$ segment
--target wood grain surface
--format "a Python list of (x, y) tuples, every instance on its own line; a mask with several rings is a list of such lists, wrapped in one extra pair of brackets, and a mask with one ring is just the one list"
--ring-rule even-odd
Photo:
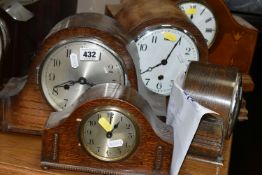
[[(209, 50), (209, 62), (211, 63), (229, 66), (234, 66), (238, 68), (242, 74), (243, 78), (243, 91), (248, 92), (253, 91), (255, 86), (251, 76), (249, 75), (249, 71), (252, 63), (254, 52), (256, 47), (256, 43), (258, 35), (258, 30), (242, 18), (237, 16), (232, 15), (224, 0), (202, 0), (199, 2), (205, 3), (213, 12), (216, 17), (217, 21), (218, 28), (218, 32), (216, 36), (216, 39), (213, 45)], [(138, 1), (142, 0), (125, 0), (120, 4), (114, 5), (106, 4), (106, 14), (113, 17), (117, 17), (117, 15), (123, 7), (128, 8), (127, 4), (131, 2)], [(176, 3), (175, 5), (182, 2), (186, 2), (188, 0), (170, 0)], [(157, 4), (157, 8), (161, 8), (162, 4)], [(142, 12), (144, 6), (141, 6)]]
[(198, 29), (190, 22), (186, 15), (177, 8), (173, 2), (166, 0), (150, 0), (152, 1), (143, 0), (135, 1), (129, 1), (124, 4), (123, 8), (117, 13), (115, 17), (117, 20), (127, 33), (129, 33), (134, 40), (138, 38), (140, 34), (146, 31), (151, 27), (156, 26), (166, 25), (170, 25), (177, 28), (181, 30), (185, 30), (187, 32), (192, 36), (195, 41), (198, 48), (199, 54), (199, 61), (204, 62), (208, 62), (208, 49), (205, 41), (202, 35)]
[[(41, 148), (41, 136), (32, 136), (23, 134), (1, 133), (0, 131), (0, 174), (7, 175), (12, 174), (31, 175), (41, 175), (46, 174), (59, 175), (63, 174), (67, 175), (71, 174), (80, 175), (89, 174), (87, 173), (73, 172), (69, 171), (57, 170), (51, 169), (46, 171), (40, 168)], [(201, 161), (193, 158), (191, 156), (187, 156), (183, 164), (179, 174), (182, 175), (227, 175), (229, 166), (230, 158), (231, 147), (232, 137), (225, 142), (225, 148), (223, 152), (224, 161), (223, 162), (223, 166)]]
[(72, 38), (81, 37), (93, 38), (101, 41), (117, 53), (122, 60), (125, 69), (130, 83), (130, 86), (136, 89), (137, 86), (135, 68), (131, 57), (126, 48), (128, 38), (123, 37), (125, 36), (117, 26), (114, 20), (108, 17), (96, 14), (80, 14), (65, 19), (55, 26), (49, 35), (42, 44), (30, 68), (27, 82), (24, 88), (17, 96), (13, 97), (8, 105), (7, 110), (4, 117), (6, 126), (6, 130), (18, 132), (22, 132), (34, 134), (41, 134), (43, 128), (47, 118), (52, 111), (54, 111), (47, 102), (41, 91), (40, 85), (37, 84), (39, 76), (37, 70), (44, 59), (48, 51), (61, 41)]

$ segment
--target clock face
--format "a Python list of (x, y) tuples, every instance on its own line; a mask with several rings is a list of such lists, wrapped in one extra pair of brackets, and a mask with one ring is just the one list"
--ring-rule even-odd
[(181, 73), (186, 71), (190, 61), (199, 61), (199, 55), (197, 46), (190, 34), (183, 30), (178, 29), (173, 27), (163, 26), (158, 28), (153, 28), (150, 30), (148, 30), (138, 37), (136, 43), (139, 54), (140, 70), (140, 74), (143, 82), (148, 89), (156, 93), (163, 95), (170, 95), (171, 89), (173, 85), (173, 81), (176, 80), (177, 76)]
[(77, 38), (67, 41), (63, 41), (51, 49), (45, 58), (45, 59), (41, 65), (40, 72), (41, 87), (44, 95), (51, 106), (57, 110), (62, 110), (76, 101), (87, 89), (96, 84), (105, 83), (114, 83), (125, 84), (125, 74), (121, 63), (116, 53), (101, 42), (93, 39), (84, 39)]
[(184, 12), (193, 23), (200, 31), (204, 37), (206, 41), (209, 48), (210, 48), (214, 41), (216, 34), (217, 30), (217, 26), (216, 19), (214, 15), (210, 9), (205, 5), (201, 3), (197, 2), (185, 2), (179, 4), (179, 8)]
[(137, 145), (138, 139), (138, 129), (136, 123), (132, 119), (129, 114), (122, 110), (117, 108), (107, 107), (101, 107), (87, 116), (81, 123), (80, 132), (80, 140), (81, 144), (85, 150), (98, 159), (105, 161), (115, 161), (123, 159), (129, 156), (135, 149)]

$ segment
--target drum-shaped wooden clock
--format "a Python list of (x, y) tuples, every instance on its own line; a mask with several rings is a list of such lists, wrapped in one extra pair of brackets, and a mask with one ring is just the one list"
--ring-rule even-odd
[(102, 83), (116, 83), (137, 88), (135, 68), (133, 64), (131, 56), (126, 47), (128, 40), (118, 26), (117, 22), (111, 18), (100, 14), (87, 13), (85, 14), (78, 14), (67, 18), (58, 23), (51, 31), (45, 39), (37, 53), (29, 75), (27, 84), (20, 94), (14, 100), (10, 114), (9, 128), (14, 128), (36, 131), (41, 131), (47, 118), (51, 111), (60, 111), (70, 106), (87, 90), (94, 85)]
[(142, 0), (140, 1), (133, 1), (127, 2), (121, 10), (117, 13), (116, 18), (124, 28), (133, 38), (136, 41), (139, 57), (140, 75), (143, 83), (150, 91), (160, 95), (169, 96), (170, 94), (173, 82), (180, 73), (184, 73), (186, 71), (190, 61), (196, 61), (207, 62), (207, 55), (208, 51), (206, 43), (202, 35), (199, 31), (179, 9), (175, 6), (173, 2), (156, 0), (148, 1)]
[(152, 114), (152, 110), (147, 102), (132, 88), (118, 84), (107, 83), (94, 86), (84, 93), (78, 105), (68, 117), (61, 116), (54, 122), (51, 116), (48, 120), (43, 135), (41, 165), (44, 169), (53, 168), (65, 170), (78, 171), (97, 174), (161, 174), (165, 175), (169, 174), (172, 154), (172, 145), (160, 139), (155, 132), (151, 122), (158, 118)]

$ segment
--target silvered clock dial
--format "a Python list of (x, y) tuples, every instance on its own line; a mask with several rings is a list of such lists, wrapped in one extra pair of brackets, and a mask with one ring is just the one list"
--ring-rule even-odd
[(107, 107), (103, 106), (91, 112), (86, 117), (81, 123), (80, 132), (80, 141), (83, 148), (90, 154), (98, 159), (105, 161), (115, 161), (123, 159), (130, 155), (133, 152), (137, 145), (138, 137), (138, 129), (136, 124), (130, 116), (131, 114), (120, 108), (114, 107)]
[(126, 76), (120, 60), (116, 53), (100, 41), (90, 38), (89, 39), (83, 38), (73, 38), (73, 39), (61, 41), (48, 52), (40, 68), (40, 82), (43, 93), (49, 104), (55, 109), (59, 111), (69, 106), (73, 103), (90, 87), (97, 84), (111, 82), (126, 85)]

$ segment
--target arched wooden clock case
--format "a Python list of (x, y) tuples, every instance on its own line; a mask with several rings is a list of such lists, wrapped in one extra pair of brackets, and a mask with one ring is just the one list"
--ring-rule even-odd
[(122, 60), (123, 66), (124, 69), (131, 87), (136, 88), (136, 75), (134, 66), (130, 55), (126, 48), (128, 38), (126, 38), (113, 19), (99, 14), (76, 14), (78, 15), (71, 16), (58, 23), (51, 31), (42, 44), (30, 68), (28, 78), (25, 86), (19, 94), (9, 99), (4, 100), (3, 116), (4, 120), (3, 124), (5, 129), (13, 131), (40, 134), (41, 133), (47, 118), (51, 112), (55, 111), (48, 103), (44, 97), (39, 84), (40, 75), (39, 74), (39, 68), (49, 50), (56, 46), (60, 42), (64, 40), (69, 40), (72, 38), (94, 38), (102, 42), (117, 53)]

